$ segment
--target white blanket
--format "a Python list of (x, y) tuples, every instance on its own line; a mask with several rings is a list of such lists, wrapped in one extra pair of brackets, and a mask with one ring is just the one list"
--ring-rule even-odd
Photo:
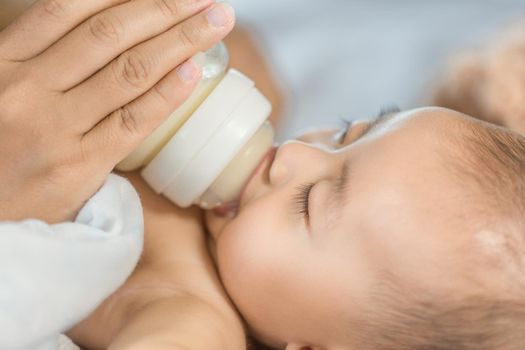
[(59, 338), (60, 334), (85, 317), (122, 284), (132, 271), (140, 256), (143, 240), (143, 217), (139, 198), (133, 187), (125, 179), (111, 174), (105, 184), (85, 205), (74, 222), (49, 225), (41, 221), (31, 220), (20, 222), (0, 222), (0, 350), (55, 350), (67, 346), (67, 342)]

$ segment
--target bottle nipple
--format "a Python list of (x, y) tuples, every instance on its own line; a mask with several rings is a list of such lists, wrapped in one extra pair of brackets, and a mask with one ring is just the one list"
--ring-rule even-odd
[(204, 209), (211, 209), (218, 206), (238, 200), (242, 190), (249, 180), (264, 158), (272, 148), (274, 140), (274, 131), (272, 125), (266, 121), (256, 133), (246, 144), (203, 195), (200, 197), (198, 205)]

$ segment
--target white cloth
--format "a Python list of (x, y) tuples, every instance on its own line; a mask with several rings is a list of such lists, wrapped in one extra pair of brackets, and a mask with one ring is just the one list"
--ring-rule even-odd
[(103, 186), (84, 206), (74, 222), (49, 225), (41, 221), (29, 220), (18, 222), (0, 222), (0, 350), (56, 350), (65, 344), (58, 336), (85, 317), (124, 282), (135, 266), (141, 253), (143, 241), (143, 217), (139, 197), (128, 181), (115, 175), (110, 175)]
[(69, 338), (63, 335), (61, 335), (59, 341), (59, 350), (79, 350), (79, 347), (74, 344)]

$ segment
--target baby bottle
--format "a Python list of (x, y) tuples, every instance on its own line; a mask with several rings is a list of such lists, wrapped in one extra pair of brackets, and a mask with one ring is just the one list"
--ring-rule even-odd
[(141, 173), (146, 182), (159, 194), (163, 195), (181, 207), (187, 207), (195, 204), (205, 209), (211, 209), (237, 200), (243, 188), (253, 172), (273, 147), (274, 133), (271, 124), (267, 121), (272, 109), (271, 104), (257, 89), (253, 81), (234, 69), (228, 69), (228, 53), (223, 43), (219, 43), (207, 52), (196, 55), (193, 59), (202, 69), (202, 79), (190, 97), (158, 128), (133, 151), (130, 155), (117, 165), (118, 170), (129, 171), (144, 167)]

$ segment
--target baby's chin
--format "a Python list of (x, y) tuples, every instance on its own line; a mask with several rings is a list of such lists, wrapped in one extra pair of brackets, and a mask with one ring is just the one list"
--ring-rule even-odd
[(225, 228), (234, 218), (236, 214), (236, 210), (226, 213), (219, 213), (215, 210), (208, 210), (205, 215), (205, 219), (207, 228), (210, 235), (217, 241), (221, 233)]

